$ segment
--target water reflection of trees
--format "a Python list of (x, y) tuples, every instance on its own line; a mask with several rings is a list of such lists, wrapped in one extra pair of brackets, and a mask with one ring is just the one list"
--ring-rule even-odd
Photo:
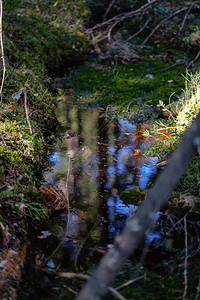
[[(127, 216), (131, 214), (135, 207), (130, 204), (124, 204), (120, 198), (120, 192), (124, 189), (140, 184), (142, 156), (137, 154), (137, 150), (142, 147), (143, 139), (139, 128), (129, 122), (122, 119), (109, 122), (100, 116), (101, 112), (98, 108), (81, 109), (77, 106), (70, 106), (66, 105), (65, 112), (65, 121), (63, 109), (62, 114), (62, 119), (64, 130), (62, 142), (56, 154), (60, 163), (53, 170), (56, 183), (60, 187), (75, 210), (84, 212), (78, 217), (74, 218), (71, 211), (68, 217), (68, 222), (66, 236), (71, 237), (70, 230), (74, 232), (72, 226), (75, 226), (74, 222), (78, 223), (78, 229), (75, 239), (79, 239), (80, 246), (87, 236), (84, 246), (81, 250), (81, 262), (88, 253), (88, 247), (106, 246), (107, 244), (111, 243), (114, 237), (124, 225)], [(73, 222), (69, 221), (73, 218)]]

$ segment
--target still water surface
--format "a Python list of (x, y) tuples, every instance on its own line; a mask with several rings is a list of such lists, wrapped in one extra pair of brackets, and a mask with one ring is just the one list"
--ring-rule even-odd
[[(124, 119), (112, 120), (107, 118), (103, 110), (99, 108), (85, 108), (60, 102), (58, 109), (58, 118), (60, 123), (59, 132), (60, 137), (49, 154), (50, 166), (43, 174), (46, 184), (51, 184), (62, 190), (69, 201), (71, 208), (56, 215), (42, 225), (41, 229), (32, 240), (30, 254), (27, 261), (22, 280), (20, 299), (56, 299), (53, 295), (58, 288), (55, 278), (45, 273), (50, 271), (73, 272), (82, 272), (92, 268), (93, 264), (97, 264), (108, 248), (112, 246), (114, 238), (123, 228), (129, 216), (138, 208), (132, 204), (132, 200), (126, 201), (121, 198), (124, 190), (136, 188), (147, 189), (153, 176), (157, 173), (157, 166), (158, 158), (144, 156), (144, 150), (148, 148), (152, 142), (151, 137), (144, 137), (142, 133), (144, 129)], [(146, 234), (144, 242), (147, 247), (153, 244), (155, 248), (163, 244), (163, 238), (158, 229), (155, 227)], [(157, 213), (156, 219), (160, 218), (163, 214)]]
[[(105, 249), (111, 245), (115, 236), (119, 233), (124, 226), (128, 217), (135, 212), (136, 206), (124, 202), (121, 198), (122, 191), (133, 188), (147, 189), (150, 179), (157, 171), (156, 164), (159, 158), (155, 157), (145, 157), (144, 151), (150, 144), (149, 139), (142, 135), (141, 127), (123, 119), (115, 120), (108, 120), (102, 110), (98, 108), (81, 108), (75, 105), (70, 106), (65, 105), (60, 108), (59, 120), (61, 124), (60, 134), (61, 136), (50, 156), (50, 159), (52, 167), (45, 172), (44, 176), (46, 183), (54, 185), (61, 189), (68, 199), (71, 206), (70, 210), (62, 213), (59, 220), (55, 221), (47, 230), (53, 235), (47, 238), (45, 243), (55, 237), (62, 241), (60, 247), (53, 256), (47, 261), (48, 267), (55, 268), (59, 265), (65, 267), (75, 266), (77, 272), (88, 260), (88, 265), (93, 261), (94, 252), (103, 253)], [(150, 234), (146, 238), (148, 241), (159, 240), (160, 236), (158, 233)]]

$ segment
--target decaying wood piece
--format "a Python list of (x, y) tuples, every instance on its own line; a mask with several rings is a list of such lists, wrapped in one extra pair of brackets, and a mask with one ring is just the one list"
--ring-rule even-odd
[(62, 191), (60, 191), (57, 187), (50, 185), (41, 185), (39, 189), (43, 195), (44, 202), (47, 207), (49, 207), (52, 211), (56, 211), (65, 209), (69, 208), (68, 206), (68, 202), (67, 198)]
[(108, 287), (112, 285), (115, 277), (125, 263), (128, 257), (132, 254), (134, 250), (144, 237), (146, 231), (149, 229), (153, 222), (155, 217), (155, 213), (166, 203), (169, 196), (185, 171), (187, 166), (200, 144), (200, 113), (184, 136), (168, 165), (162, 172), (155, 183), (152, 189), (149, 190), (145, 199), (135, 215), (130, 218), (126, 226), (120, 235), (116, 237), (113, 248), (111, 248), (107, 254), (102, 260), (97, 270), (77, 297), (78, 300), (98, 300), (104, 293)]

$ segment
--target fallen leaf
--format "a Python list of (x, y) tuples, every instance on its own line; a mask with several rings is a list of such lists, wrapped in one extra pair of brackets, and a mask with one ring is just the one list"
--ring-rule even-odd
[(140, 150), (135, 150), (135, 152), (131, 154), (131, 156), (135, 156), (139, 154), (140, 152)]

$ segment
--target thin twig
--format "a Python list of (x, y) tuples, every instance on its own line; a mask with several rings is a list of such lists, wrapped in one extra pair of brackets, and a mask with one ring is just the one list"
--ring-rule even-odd
[(182, 65), (185, 64), (186, 60), (186, 58), (183, 59), (178, 62), (174, 63), (175, 64), (168, 66), (170, 67), (165, 68), (160, 71), (157, 72), (162, 73), (163, 73), (174, 67), (178, 65)]
[(103, 26), (111, 24), (114, 22), (115, 23), (117, 19), (117, 23), (118, 23), (127, 18), (131, 18), (134, 15), (140, 14), (139, 13), (153, 4), (159, 0), (152, 0), (151, 2), (147, 3), (138, 9), (137, 10), (119, 14), (120, 15), (115, 16), (108, 20), (99, 24), (97, 24), (88, 31), (92, 30), (103, 27)]
[(76, 295), (78, 295), (78, 292), (69, 287), (66, 287), (68, 291)]
[(187, 10), (187, 8), (183, 8), (175, 12), (166, 18), (161, 21), (151, 32), (143, 42), (141, 45), (141, 47), (143, 47), (149, 39), (158, 29), (159, 28), (170, 19), (176, 15), (186, 10)]
[(132, 103), (138, 100), (138, 98), (137, 98), (133, 100), (128, 104), (127, 108), (126, 113), (128, 113), (130, 106)]
[(184, 26), (189, 13), (190, 13), (191, 9), (193, 8), (194, 4), (192, 3), (189, 8), (185, 15), (179, 30), (178, 34), (175, 34), (177, 35), (170, 40), (171, 42), (176, 39), (177, 39), (177, 38), (180, 34)]
[(58, 276), (66, 279), (74, 279), (87, 280), (91, 277), (88, 275), (82, 274), (80, 273), (76, 274), (78, 273), (68, 272), (60, 272), (59, 271)]
[(32, 135), (33, 133), (29, 117), (29, 112), (27, 104), (27, 92), (25, 87), (21, 90), (23, 90), (24, 98), (24, 102), (25, 110), (26, 118), (29, 128), (30, 134)]
[(109, 13), (109, 12), (115, 1), (116, 0), (112, 0), (107, 9), (103, 17), (104, 22), (106, 18), (108, 13)]
[(158, 0), (152, 0), (152, 1), (144, 5), (138, 9), (134, 11), (127, 13), (125, 13), (122, 17), (117, 19), (114, 23), (114, 24), (111, 25), (108, 31), (108, 35), (107, 35), (109, 42), (111, 39), (111, 33), (113, 29), (117, 24), (126, 19), (129, 18), (133, 17), (134, 15), (138, 15), (140, 13), (141, 16), (141, 11), (142, 11), (148, 7), (149, 6), (156, 2)]
[(118, 290), (128, 286), (137, 281), (144, 278), (145, 279), (146, 278), (146, 274), (144, 275), (143, 275), (128, 281), (121, 285), (115, 288), (115, 290)]
[(128, 41), (132, 39), (145, 29), (146, 27), (152, 19), (152, 17), (150, 16), (143, 26), (135, 33), (127, 39), (125, 40)]
[(188, 245), (187, 230), (187, 226), (186, 217), (184, 217), (184, 223), (185, 239), (185, 252), (184, 269), (184, 288), (183, 299), (186, 299), (187, 292), (188, 288), (188, 284), (187, 271), (188, 255)]
[(193, 60), (188, 64), (187, 68), (189, 68), (191, 65), (192, 64), (199, 58), (200, 54), (200, 49), (197, 54)]
[(117, 20), (116, 22), (111, 25), (108, 31), (107, 37), (109, 42), (111, 41), (111, 35), (113, 28), (122, 20)]
[[(58, 276), (62, 278), (69, 279), (78, 279), (88, 281), (86, 280), (90, 279), (90, 276), (84, 274), (68, 272), (62, 272), (58, 273)], [(117, 291), (118, 290), (112, 287), (108, 287), (108, 291), (116, 297), (117, 299), (122, 300), (126, 300), (126, 298), (125, 298)]]
[(3, 33), (2, 25), (3, 9), (3, 7), (2, 0), (0, 0), (0, 37), (1, 51), (1, 55), (3, 67), (3, 74), (0, 90), (0, 94), (1, 100), (2, 102), (2, 97), (3, 97), (2, 95), (3, 87), (5, 79), (5, 74), (6, 70), (5, 66), (4, 49), (3, 40), (3, 36), (2, 31)]
[(126, 300), (126, 298), (121, 295), (117, 290), (111, 287), (108, 287), (108, 291), (118, 299), (121, 300)]
[(74, 262), (74, 264), (76, 272), (78, 272), (78, 268), (77, 264), (78, 260), (78, 257), (83, 247), (83, 246), (89, 237), (92, 232), (96, 227), (99, 223), (99, 220), (97, 220), (90, 231), (88, 233), (85, 238), (82, 242), (80, 246), (79, 247), (78, 252), (77, 250), (76, 256)]
[(66, 234), (65, 233), (63, 237), (57, 246), (54, 250), (46, 259), (46, 261), (50, 260), (55, 254), (58, 250), (63, 242), (64, 242), (66, 238)]
[[(184, 219), (187, 218), (188, 214), (191, 212), (192, 212), (194, 205), (194, 203), (192, 206), (184, 216), (183, 218), (179, 219), (176, 217), (178, 221), (174, 223), (171, 219), (169, 214), (168, 217), (168, 218), (171, 222), (171, 227), (169, 231), (165, 233), (167, 237), (170, 236), (171, 232), (174, 230), (178, 230), (178, 228), (180, 229), (181, 228), (182, 230), (182, 226), (179, 225), (181, 225), (181, 224)], [(164, 242), (165, 244), (165, 242), (167, 238), (166, 238)], [(175, 218), (174, 214), (173, 217)], [(178, 227), (176, 226), (180, 226), (181, 227)]]

